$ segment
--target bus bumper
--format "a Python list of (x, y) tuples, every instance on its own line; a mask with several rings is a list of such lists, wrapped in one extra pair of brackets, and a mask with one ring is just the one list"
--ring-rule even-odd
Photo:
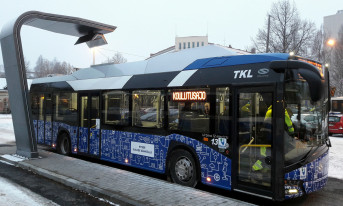
[(326, 184), (328, 179), (329, 156), (328, 151), (313, 161), (305, 165), (304, 166), (286, 174), (285, 177), (285, 199), (289, 199), (299, 197), (305, 194), (308, 194), (315, 191), (322, 189)]

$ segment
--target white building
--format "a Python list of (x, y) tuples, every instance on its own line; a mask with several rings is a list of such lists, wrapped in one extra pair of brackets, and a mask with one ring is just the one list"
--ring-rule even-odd
[(324, 31), (328, 34), (328, 38), (337, 39), (340, 31), (343, 26), (343, 10), (339, 10), (336, 14), (324, 17), (324, 23), (323, 28), (324, 26)]
[(208, 36), (190, 36), (188, 37), (176, 37), (175, 40), (175, 51), (180, 51), (178, 50), (193, 48), (203, 46), (207, 46), (208, 44)]
[[(175, 45), (172, 46), (155, 53), (150, 54), (150, 58), (161, 55), (161, 54), (173, 52), (179, 52), (183, 50), (190, 49), (192, 49), (200, 47), (205, 47), (209, 45), (214, 45), (216, 44), (212, 43), (208, 43), (208, 36), (189, 36), (187, 37), (175, 37)], [(220, 47), (226, 48), (234, 52), (238, 55), (250, 54), (250, 52), (232, 48), (231, 45), (227, 47), (226, 46), (216, 45)]]

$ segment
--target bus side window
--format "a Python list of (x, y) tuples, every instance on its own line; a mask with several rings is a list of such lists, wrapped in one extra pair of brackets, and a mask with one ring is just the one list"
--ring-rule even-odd
[[(168, 103), (168, 120), (169, 124), (168, 126), (169, 130), (177, 130), (189, 132), (194, 132), (209, 133), (210, 117), (210, 111), (211, 107), (210, 103), (208, 99), (209, 89), (204, 89), (184, 90), (180, 90), (169, 91), (169, 95), (172, 97)], [(174, 98), (178, 95), (179, 100), (173, 99), (173, 94), (175, 94)], [(205, 94), (202, 96), (197, 96), (198, 93)], [(197, 95), (193, 95), (194, 92)]]
[(163, 122), (164, 98), (161, 90), (138, 90), (132, 92), (132, 102), (133, 100), (132, 109), (132, 125), (134, 126), (150, 128), (163, 128)]
[(215, 130), (216, 134), (227, 135), (229, 135), (230, 129), (231, 119), (229, 115), (229, 104), (231, 96), (231, 92), (229, 88), (230, 87), (224, 87), (222, 88), (217, 88), (216, 91), (216, 109), (215, 126)]
[(104, 124), (118, 125), (127, 126), (129, 123), (129, 93), (121, 91), (111, 91), (103, 94), (103, 107), (102, 105), (103, 111), (102, 109), (103, 116), (102, 116)]
[(59, 94), (54, 94), (53, 96), (54, 106), (55, 104), (54, 111), (54, 121), (64, 122), (73, 125), (77, 125), (77, 93), (61, 93)]

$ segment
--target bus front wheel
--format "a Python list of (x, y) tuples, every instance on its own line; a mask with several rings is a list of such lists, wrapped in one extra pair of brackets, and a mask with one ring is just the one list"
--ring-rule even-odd
[(195, 187), (198, 181), (197, 174), (197, 170), (195, 161), (192, 155), (188, 151), (184, 150), (175, 150), (171, 155), (169, 171), (170, 172), (170, 176), (173, 182), (184, 186)]
[(58, 146), (57, 148), (58, 152), (59, 153), (63, 155), (70, 155), (70, 141), (68, 137), (68, 134), (64, 133), (63, 132), (60, 136)]

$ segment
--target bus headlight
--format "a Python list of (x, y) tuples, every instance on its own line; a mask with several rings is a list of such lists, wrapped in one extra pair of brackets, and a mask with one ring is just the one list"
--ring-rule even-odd
[(297, 194), (299, 192), (298, 189), (288, 189), (288, 194), (292, 194), (290, 195)]

